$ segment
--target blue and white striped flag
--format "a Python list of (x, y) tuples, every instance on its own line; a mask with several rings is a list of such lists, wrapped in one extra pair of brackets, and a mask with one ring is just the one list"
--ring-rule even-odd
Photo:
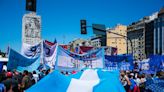
[(45, 77), (36, 84), (34, 85), (30, 88), (25, 91), (26, 92), (125, 92), (125, 91), (120, 81), (119, 80), (119, 71), (111, 71), (111, 72), (104, 70), (99, 69), (92, 70), (94, 69), (86, 69), (85, 71), (77, 73), (78, 74), (68, 76), (62, 75), (59, 71), (55, 71), (51, 73)]

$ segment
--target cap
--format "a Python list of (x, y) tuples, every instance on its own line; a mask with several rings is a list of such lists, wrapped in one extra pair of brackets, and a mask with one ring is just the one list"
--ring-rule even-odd
[(12, 77), (12, 72), (7, 72), (6, 76), (8, 77)]

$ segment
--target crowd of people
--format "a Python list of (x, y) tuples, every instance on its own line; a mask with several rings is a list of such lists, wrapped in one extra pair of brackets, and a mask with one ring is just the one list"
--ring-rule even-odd
[[(36, 83), (51, 72), (50, 69), (48, 70), (41, 70), (40, 72), (32, 71), (34, 72), (29, 72), (26, 70), (22, 73), (15, 70), (11, 72), (12, 71), (7, 71), (3, 70), (0, 74), (0, 92), (23, 92), (30, 87)], [(151, 92), (151, 90), (147, 89), (146, 88), (146, 84), (147, 80), (159, 79), (160, 79), (164, 80), (164, 72), (158, 72), (155, 74), (146, 74), (134, 71), (120, 71), (120, 81), (127, 92)], [(71, 74), (75, 74), (78, 72), (76, 71), (69, 72), (67, 71), (61, 71), (62, 74), (68, 76)]]
[(164, 80), (164, 72), (160, 71), (155, 74), (147, 74), (134, 71), (121, 71), (120, 74), (120, 80), (122, 84), (126, 91), (127, 92), (152, 92), (151, 90), (146, 88), (146, 85), (148, 81), (152, 80), (161, 79), (159, 80)]
[(45, 76), (49, 74), (50, 72), (50, 70), (43, 70), (38, 73), (36, 71), (30, 72), (29, 72), (26, 70), (23, 71), (23, 73), (19, 72), (15, 70), (11, 72), (12, 71), (7, 71), (3, 70), (0, 74), (0, 92), (25, 92), (23, 91), (27, 89), (36, 83), (40, 80)]

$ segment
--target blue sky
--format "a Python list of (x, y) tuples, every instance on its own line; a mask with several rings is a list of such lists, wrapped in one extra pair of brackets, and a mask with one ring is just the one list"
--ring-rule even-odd
[[(88, 34), (86, 35), (81, 35), (80, 32), (80, 19), (86, 19), (88, 25), (92, 25), (92, 23), (104, 24), (108, 27), (112, 27), (119, 23), (122, 24), (127, 25), (135, 21), (136, 21), (145, 16), (151, 15), (153, 13), (157, 11), (159, 11), (160, 8), (164, 6), (164, 0), (37, 0), (37, 14), (42, 16), (42, 21), (42, 38), (45, 39), (52, 41), (56, 38), (59, 43), (67, 43), (76, 38), (85, 38), (85, 39), (90, 37), (93, 35), (92, 30), (91, 28), (88, 28)], [(22, 20), (23, 15), (26, 13), (25, 8), (25, 0), (0, 0), (0, 48), (2, 51), (6, 51), (7, 46), (9, 46), (14, 49), (18, 51), (20, 51), (21, 48)], [(65, 39), (62, 38), (64, 37)]]

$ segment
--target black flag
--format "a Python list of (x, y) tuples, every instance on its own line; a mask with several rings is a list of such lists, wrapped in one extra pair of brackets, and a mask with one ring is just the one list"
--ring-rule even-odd
[(26, 10), (28, 11), (32, 11), (36, 12), (36, 0), (26, 0)]

